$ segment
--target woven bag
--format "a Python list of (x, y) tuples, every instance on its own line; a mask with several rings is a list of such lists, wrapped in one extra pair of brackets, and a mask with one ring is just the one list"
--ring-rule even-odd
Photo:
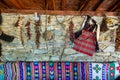
[(96, 32), (90, 32), (88, 28), (87, 30), (82, 30), (82, 34), (76, 39), (74, 41), (74, 45), (73, 49), (79, 52), (86, 54), (90, 56), (94, 56), (93, 55), (96, 50), (96, 41), (97, 43), (96, 36)]

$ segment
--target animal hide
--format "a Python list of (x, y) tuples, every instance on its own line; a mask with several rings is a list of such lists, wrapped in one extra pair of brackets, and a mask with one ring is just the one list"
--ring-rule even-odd
[(115, 43), (116, 41), (116, 47), (115, 45), (116, 51), (120, 51), (120, 25), (117, 30), (116, 36), (117, 35), (116, 39)]
[(103, 18), (102, 22), (100, 26), (100, 31), (102, 32), (106, 32), (108, 30), (106, 20), (106, 18)]
[(45, 30), (44, 34), (43, 32), (43, 37), (45, 41), (49, 41), (49, 40), (53, 39), (53, 35), (52, 31)]

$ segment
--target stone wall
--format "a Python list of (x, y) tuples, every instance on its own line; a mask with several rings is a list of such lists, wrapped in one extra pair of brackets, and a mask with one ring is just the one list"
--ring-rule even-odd
[[(111, 30), (107, 30), (105, 33), (101, 32), (99, 38), (98, 43), (99, 41), (100, 50), (101, 51), (97, 52), (91, 57), (87, 55), (77, 52), (76, 51), (72, 49), (73, 45), (73, 43), (69, 40), (69, 36), (68, 29), (71, 16), (75, 26), (74, 31), (76, 31), (81, 28), (82, 24), (84, 20), (85, 16), (73, 16), (69, 15), (65, 16), (61, 15), (47, 15), (47, 16), (50, 21), (50, 22), (46, 24), (46, 15), (40, 15), (41, 19), (41, 26), (39, 26), (41, 35), (39, 41), (40, 41), (39, 48), (36, 48), (35, 40), (36, 40), (35, 36), (36, 36), (35, 30), (35, 26), (34, 15), (32, 14), (22, 15), (24, 14), (8, 14), (4, 13), (2, 14), (3, 18), (3, 22), (1, 26), (2, 31), (7, 34), (11, 35), (15, 37), (14, 41), (13, 41), (9, 43), (1, 40), (2, 46), (2, 61), (61, 61), (59, 60), (66, 61), (86, 61), (99, 62), (118, 61), (120, 60), (120, 55), (119, 57), (120, 52), (119, 51), (115, 51), (115, 43), (116, 31), (115, 29)], [(22, 16), (24, 17), (22, 21), (22, 35), (24, 43), (24, 45), (22, 45), (19, 39), (18, 32), (18, 28), (16, 27), (15, 26), (16, 21), (18, 20), (18, 16)], [(53, 36), (51, 40), (45, 41), (43, 37), (44, 31), (45, 33), (45, 28), (47, 25), (47, 30), (50, 31)], [(31, 20), (30, 29), (31, 38), (29, 41), (27, 35), (27, 31), (25, 27), (25, 25), (29, 19)], [(94, 16), (93, 18), (97, 21), (97, 22), (99, 26), (102, 20), (102, 17)], [(62, 57), (61, 59), (61, 55), (63, 53)], [(59, 24), (62, 23), (64, 24)]]

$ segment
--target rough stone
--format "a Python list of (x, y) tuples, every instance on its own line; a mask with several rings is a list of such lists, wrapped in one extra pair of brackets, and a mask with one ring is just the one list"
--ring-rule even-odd
[[(59, 59), (62, 53), (65, 53), (62, 56), (62, 61), (81, 61), (96, 62), (94, 61), (100, 62), (115, 61), (119, 61), (120, 59), (120, 53), (119, 51), (115, 51), (115, 43), (113, 42), (111, 42), (111, 35), (112, 37), (112, 38), (116, 37), (112, 34), (111, 33), (111, 31), (109, 30), (103, 33), (103, 32), (100, 33), (100, 37), (98, 41), (100, 49), (100, 52), (94, 53), (96, 54), (91, 57), (73, 50), (72, 47), (74, 46), (73, 43), (66, 39), (69, 39), (69, 33), (66, 37), (66, 30), (68, 30), (70, 20), (66, 21), (64, 21), (72, 17), (71, 15), (57, 15), (58, 20), (59, 22), (63, 22), (63, 25), (60, 25), (57, 21), (55, 16), (53, 15), (47, 15), (47, 16), (51, 16), (51, 21), (47, 26), (47, 30), (52, 30), (53, 34), (54, 32), (54, 37), (53, 39), (49, 41), (45, 41), (43, 38), (43, 32), (44, 34), (46, 23), (45, 25), (46, 17), (46, 15), (40, 15), (42, 24), (41, 25), (41, 29), (40, 31), (41, 35), (39, 40), (40, 42), (39, 46), (40, 46), (37, 50), (36, 46), (36, 42), (35, 44), (36, 38), (35, 27), (33, 15), (30, 14), (24, 15), (21, 14), (21, 16), (24, 16), (22, 30), (22, 35), (24, 42), (24, 46), (20, 44), (20, 41), (18, 40), (17, 29), (14, 25), (18, 19), (18, 16), (20, 15), (13, 14), (9, 14), (3, 13), (5, 14), (2, 14), (4, 20), (2, 25), (0, 25), (1, 29), (7, 34), (12, 35), (16, 38), (13, 40), (14, 41), (9, 43), (1, 40), (0, 41), (2, 44), (2, 52), (3, 56), (2, 57), (2, 61), (50, 61), (48, 60), (55, 61), (59, 61)], [(85, 16), (74, 16), (74, 17), (72, 20), (74, 24), (74, 32), (78, 31), (80, 29)], [(27, 35), (27, 31), (25, 27), (25, 25), (29, 18), (30, 19), (31, 19), (30, 31), (31, 35), (31, 39), (30, 40), (26, 40), (28, 39)], [(97, 22), (99, 26), (103, 18), (94, 16), (94, 17), (91, 18), (94, 18)], [(67, 43), (66, 43), (64, 52), (63, 51), (65, 40), (67, 40)]]
[(51, 56), (50, 61), (59, 61), (59, 56)]
[(95, 53), (96, 56), (101, 56), (105, 57), (106, 56), (110, 56), (110, 53), (106, 52), (108, 53), (102, 52), (98, 52), (100, 53)]
[(76, 53), (76, 51), (72, 49), (68, 49), (70, 48), (66, 49), (65, 49), (64, 53), (67, 54), (72, 54)]

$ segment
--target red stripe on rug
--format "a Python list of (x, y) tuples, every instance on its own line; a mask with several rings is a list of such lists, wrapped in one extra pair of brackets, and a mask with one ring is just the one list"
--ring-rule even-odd
[(88, 69), (89, 71), (88, 67), (88, 63), (85, 62), (85, 66), (86, 74), (86, 80), (88, 80), (89, 76), (87, 75), (89, 74)]
[(42, 64), (43, 63), (39, 62), (39, 80), (42, 80)]
[(24, 62), (23, 67), (23, 74), (24, 80), (26, 80), (26, 62)]
[(73, 64), (74, 63), (70, 62), (70, 80), (73, 80)]
[(32, 73), (32, 80), (35, 80), (34, 75), (35, 74), (34, 71), (34, 62), (31, 62), (31, 67), (32, 71), (31, 69)]
[(54, 80), (58, 80), (57, 68), (57, 62), (55, 62), (54, 65)]
[(49, 74), (49, 64), (50, 63), (46, 62), (46, 80), (49, 80), (50, 79)]
[(66, 76), (65, 69), (65, 62), (62, 62), (62, 80), (66, 80)]
[(80, 64), (81, 63), (77, 62), (78, 70), (78, 80), (80, 80), (80, 74), (81, 76), (80, 71)]

